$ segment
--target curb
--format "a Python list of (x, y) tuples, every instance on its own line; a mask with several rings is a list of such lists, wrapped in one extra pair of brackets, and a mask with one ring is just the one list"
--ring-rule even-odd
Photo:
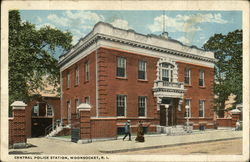
[(71, 139), (64, 138), (56, 137), (45, 137), (48, 139), (56, 140), (68, 142), (71, 142)]
[(136, 148), (124, 149), (114, 150), (108, 151), (102, 150), (98, 150), (102, 153), (115, 153), (124, 152), (135, 151), (144, 150), (153, 149), (167, 147), (179, 146), (184, 145), (194, 144), (205, 143), (211, 142), (224, 141), (228, 140), (239, 139), (243, 137), (231, 137), (233, 138), (219, 139), (209, 140), (203, 141), (189, 142), (185, 143), (169, 144), (163, 145), (151, 146)]

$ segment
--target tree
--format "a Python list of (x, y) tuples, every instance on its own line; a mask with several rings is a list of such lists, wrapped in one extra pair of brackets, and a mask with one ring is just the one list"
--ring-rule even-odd
[(235, 104), (238, 103), (242, 103), (242, 76), (243, 78), (242, 69), (242, 30), (234, 30), (236, 31), (230, 32), (226, 35), (216, 34), (209, 39), (203, 46), (204, 49), (214, 52), (215, 57), (218, 61), (215, 64), (215, 93), (218, 97), (215, 101), (216, 109), (219, 116), (222, 117), (224, 116), (225, 102), (230, 94), (236, 95), (236, 100)]
[[(22, 100), (28, 102), (32, 98), (32, 94), (39, 89), (43, 89), (46, 84), (52, 85), (56, 87), (59, 83), (59, 68), (57, 64), (58, 61), (54, 57), (59, 48), (63, 53), (71, 48), (72, 35), (68, 32), (63, 32), (57, 29), (47, 26), (37, 29), (34, 24), (27, 22), (22, 21), (18, 10), (11, 10), (9, 13), (9, 103), (11, 103), (15, 100)], [(45, 76), (46, 78), (46, 83), (44, 81)]]

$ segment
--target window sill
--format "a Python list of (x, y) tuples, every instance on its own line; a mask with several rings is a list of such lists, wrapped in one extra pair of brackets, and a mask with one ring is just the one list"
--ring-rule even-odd
[(138, 116), (138, 118), (143, 118), (144, 119), (148, 117), (144, 116)]
[(127, 118), (124, 116), (117, 116), (117, 118)]
[(138, 82), (148, 82), (148, 80), (138, 79)]
[(83, 82), (85, 83), (84, 84), (88, 83), (90, 81), (88, 80)]
[(79, 84), (75, 84), (77, 85), (74, 85), (74, 87), (78, 87)]
[(186, 84), (184, 84), (184, 87), (192, 87), (192, 85)]
[(199, 86), (199, 88), (203, 89), (207, 89), (206, 88), (205, 86)]
[(126, 77), (116, 77), (116, 79), (123, 80), (128, 80), (128, 78)]

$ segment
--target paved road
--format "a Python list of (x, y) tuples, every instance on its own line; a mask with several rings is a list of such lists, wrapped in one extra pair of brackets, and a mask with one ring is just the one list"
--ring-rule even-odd
[(138, 155), (142, 154), (143, 155), (147, 154), (156, 155), (168, 155), (172, 154), (181, 155), (193, 154), (198, 155), (198, 154), (217, 155), (241, 155), (242, 153), (242, 139), (236, 139), (234, 140), (228, 140), (224, 141), (212, 142), (206, 143), (194, 144), (179, 146), (166, 147), (166, 148), (153, 149), (137, 151), (126, 152), (120, 153), (116, 153), (118, 154), (131, 155)]

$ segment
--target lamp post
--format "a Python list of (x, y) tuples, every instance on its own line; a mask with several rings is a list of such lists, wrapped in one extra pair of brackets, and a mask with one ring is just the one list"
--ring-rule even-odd
[(189, 131), (189, 116), (190, 118), (189, 113), (189, 107), (190, 109), (189, 105), (187, 105), (185, 106), (186, 110), (186, 121), (187, 119), (186, 125), (186, 129), (188, 133)]
[(166, 126), (168, 126), (168, 112), (169, 104), (167, 104), (165, 105), (166, 111)]

